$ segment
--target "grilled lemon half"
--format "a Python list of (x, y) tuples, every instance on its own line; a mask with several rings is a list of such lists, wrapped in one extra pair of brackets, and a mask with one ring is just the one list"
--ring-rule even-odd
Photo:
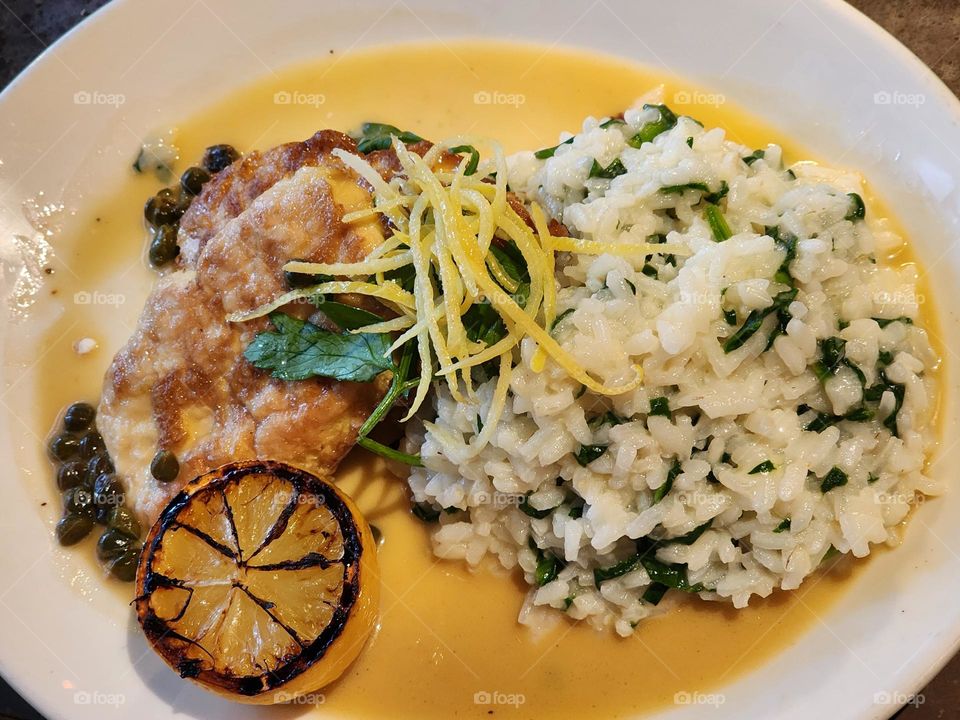
[(376, 623), (379, 592), (376, 547), (368, 525), (349, 498), (331, 484), (294, 467), (268, 460), (229, 464), (193, 480), (171, 501), (147, 536), (138, 568), (136, 610), (142, 629), (154, 649), (178, 673), (219, 694), (238, 701), (261, 704), (291, 701), (334, 681), (359, 654)]

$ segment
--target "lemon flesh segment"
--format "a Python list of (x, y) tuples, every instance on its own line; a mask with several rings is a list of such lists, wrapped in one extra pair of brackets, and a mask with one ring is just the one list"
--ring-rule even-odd
[(151, 644), (177, 672), (217, 692), (241, 701), (263, 703), (287, 701), (336, 679), (359, 652), (375, 623), (378, 588), (375, 548), (368, 526), (351, 501), (331, 484), (284, 464), (258, 461), (232, 464), (196, 479), (170, 503), (149, 534), (138, 573), (137, 615)]

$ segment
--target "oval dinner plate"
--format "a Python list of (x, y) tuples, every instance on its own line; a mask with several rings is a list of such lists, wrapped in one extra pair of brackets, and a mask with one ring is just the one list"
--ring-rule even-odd
[[(186, 116), (216, 97), (279, 68), (326, 53), (401, 41), (481, 37), (575, 46), (632, 59), (690, 79), (764, 119), (835, 165), (860, 169), (903, 222), (930, 276), (927, 286), (937, 296), (944, 357), (943, 442), (931, 472), (949, 482), (958, 463), (956, 365), (960, 320), (951, 299), (960, 283), (960, 252), (955, 243), (960, 222), (960, 104), (930, 71), (891, 37), (840, 0), (678, 0), (662, 3), (628, 0), (444, 2), (437, 0), (234, 2), (228, 0), (116, 0), (48, 50), (0, 96), (0, 221), (7, 293), (18, 279), (22, 250), (38, 240), (23, 211), (63, 206), (56, 219), (64, 236), (78, 230), (70, 211), (108, 197), (121, 186), (140, 138), (167, 119)], [(3, 389), (0, 395), (0, 450), (8, 468), (0, 489), (0, 672), (51, 720), (118, 717), (227, 719), (300, 715), (306, 708), (253, 709), (221, 701), (175, 678), (146, 647), (119, 596), (101, 589), (79, 568), (81, 558), (58, 549), (51, 537), (57, 506), (39, 439), (25, 430), (36, 408), (29, 368), (49, 347), (22, 342), (24, 323), (41, 323), (56, 310), (48, 296), (25, 313), (27, 318), (5, 323)], [(777, 718), (787, 720), (824, 716), (863, 720), (888, 717), (941, 668), (957, 647), (960, 631), (960, 491), (919, 507), (898, 551), (881, 553), (856, 575), (848, 592), (793, 644), (758, 669), (721, 689), (723, 704), (707, 708), (681, 704), (661, 714), (670, 718)], [(88, 100), (122, 95), (123, 104)]]

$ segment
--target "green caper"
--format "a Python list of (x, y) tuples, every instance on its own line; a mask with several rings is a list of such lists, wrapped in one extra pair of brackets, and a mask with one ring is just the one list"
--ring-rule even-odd
[(149, 224), (155, 226), (176, 223), (185, 211), (178, 189), (164, 188), (148, 200), (144, 209), (144, 215)]
[(179, 255), (180, 249), (177, 243), (177, 227), (174, 225), (161, 225), (156, 230), (150, 245), (148, 255), (150, 263), (155, 267), (159, 267), (164, 265), (171, 261)]
[(184, 192), (194, 196), (198, 195), (202, 191), (203, 185), (211, 179), (211, 174), (205, 168), (195, 166), (187, 169), (182, 175), (180, 179), (180, 185)]
[(107, 568), (111, 576), (120, 581), (125, 582), (130, 582), (135, 579), (140, 556), (142, 548), (138, 545), (129, 547), (115, 559), (107, 563)]
[(83, 462), (74, 460), (65, 463), (58, 469), (57, 476), (57, 486), (60, 491), (65, 491), (82, 485), (85, 477), (85, 467)]
[(204, 154), (202, 163), (204, 168), (211, 173), (215, 174), (221, 171), (241, 157), (237, 150), (231, 146), (226, 144), (218, 144), (207, 148)]
[(173, 452), (165, 449), (162, 449), (157, 452), (150, 465), (151, 475), (160, 482), (166, 483), (175, 480), (179, 474), (180, 468), (179, 462)]
[(63, 517), (57, 524), (56, 529), (56, 535), (60, 545), (67, 546), (73, 545), (85, 538), (91, 531), (94, 524), (91, 518), (83, 516), (68, 514)]
[(111, 473), (103, 473), (96, 480), (93, 493), (93, 501), (97, 522), (103, 524), (107, 523), (114, 509), (125, 504), (125, 488), (117, 476)]
[(49, 448), (50, 453), (53, 458), (62, 462), (71, 460), (79, 456), (80, 452), (80, 443), (78, 438), (70, 434), (63, 433), (56, 436), (50, 441)]
[(69, 406), (65, 412), (63, 422), (65, 429), (72, 432), (79, 432), (85, 430), (90, 427), (95, 417), (96, 412), (93, 406), (87, 403), (82, 402), (78, 402)]
[(82, 459), (88, 459), (96, 455), (102, 454), (105, 450), (105, 443), (101, 434), (95, 430), (91, 430), (80, 438), (80, 455)]
[(116, 506), (111, 512), (107, 524), (108, 527), (120, 531), (133, 538), (139, 538), (141, 533), (141, 528), (139, 523), (132, 511), (125, 506)]
[(108, 528), (103, 532), (98, 541), (96, 551), (98, 559), (105, 564), (117, 559), (127, 551), (131, 546), (136, 546), (137, 540), (116, 529)]
[(82, 487), (75, 487), (66, 491), (63, 496), (63, 509), (65, 515), (74, 515), (84, 517), (93, 520), (95, 516), (96, 512), (93, 493)]
[(112, 473), (115, 469), (112, 461), (106, 453), (103, 453), (92, 456), (87, 463), (84, 481), (85, 486), (92, 490), (97, 479), (104, 473)]

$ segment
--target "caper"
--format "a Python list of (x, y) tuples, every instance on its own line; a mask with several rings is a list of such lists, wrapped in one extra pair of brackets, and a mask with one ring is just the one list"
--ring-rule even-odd
[(98, 541), (96, 551), (98, 559), (105, 564), (118, 558), (122, 555), (132, 546), (136, 545), (136, 539), (116, 529), (108, 528), (103, 532)]
[(68, 514), (63, 517), (57, 524), (56, 529), (56, 535), (60, 545), (67, 546), (73, 545), (85, 538), (91, 531), (94, 524), (91, 518), (83, 516)]
[(104, 473), (111, 473), (115, 470), (113, 462), (105, 452), (91, 457), (87, 464), (84, 482), (85, 486), (92, 490), (97, 479)]
[(177, 243), (177, 227), (173, 225), (161, 225), (156, 230), (150, 245), (148, 254), (150, 263), (155, 267), (159, 267), (164, 265), (171, 261), (179, 255), (180, 249)]
[(96, 480), (93, 493), (93, 503), (95, 507), (97, 522), (106, 525), (112, 512), (115, 508), (123, 505), (125, 500), (125, 488), (117, 476), (111, 473), (103, 473)]
[(70, 434), (63, 433), (54, 437), (50, 442), (49, 448), (51, 456), (55, 459), (64, 462), (71, 460), (79, 456), (80, 452), (80, 443), (78, 438)]
[(182, 175), (180, 179), (180, 185), (184, 192), (194, 196), (198, 195), (202, 191), (203, 185), (211, 179), (211, 174), (205, 168), (195, 166), (187, 169)]
[(217, 173), (221, 171), (237, 160), (240, 156), (236, 149), (229, 145), (225, 144), (219, 144), (207, 148), (204, 154), (202, 162), (203, 166), (211, 173)]
[(135, 579), (142, 547), (138, 545), (129, 547), (114, 560), (107, 563), (107, 567), (110, 574), (116, 579), (123, 582), (130, 582)]
[(96, 455), (102, 454), (106, 448), (102, 435), (97, 430), (91, 430), (80, 438), (80, 455), (82, 459), (88, 459)]
[(78, 402), (69, 406), (64, 415), (63, 423), (66, 430), (76, 432), (86, 430), (92, 423), (95, 417), (96, 412), (93, 406), (87, 403), (82, 402)]
[(149, 223), (154, 226), (176, 223), (185, 211), (179, 191), (171, 188), (164, 188), (146, 202), (144, 210), (144, 216)]
[(154, 478), (163, 483), (170, 482), (176, 479), (180, 470), (179, 462), (173, 452), (165, 449), (160, 449), (155, 455), (151, 463), (150, 470)]
[(60, 491), (65, 491), (82, 485), (85, 477), (85, 466), (83, 462), (79, 461), (69, 461), (61, 466), (58, 470), (57, 475), (57, 486)]
[(120, 505), (112, 509), (106, 526), (124, 533), (133, 538), (139, 538), (141, 533), (141, 528), (139, 523), (132, 511), (125, 506)]
[(84, 517), (93, 520), (96, 514), (96, 510), (94, 504), (94, 495), (88, 489), (81, 487), (76, 487), (70, 489), (63, 494), (63, 509), (65, 515), (74, 515)]

